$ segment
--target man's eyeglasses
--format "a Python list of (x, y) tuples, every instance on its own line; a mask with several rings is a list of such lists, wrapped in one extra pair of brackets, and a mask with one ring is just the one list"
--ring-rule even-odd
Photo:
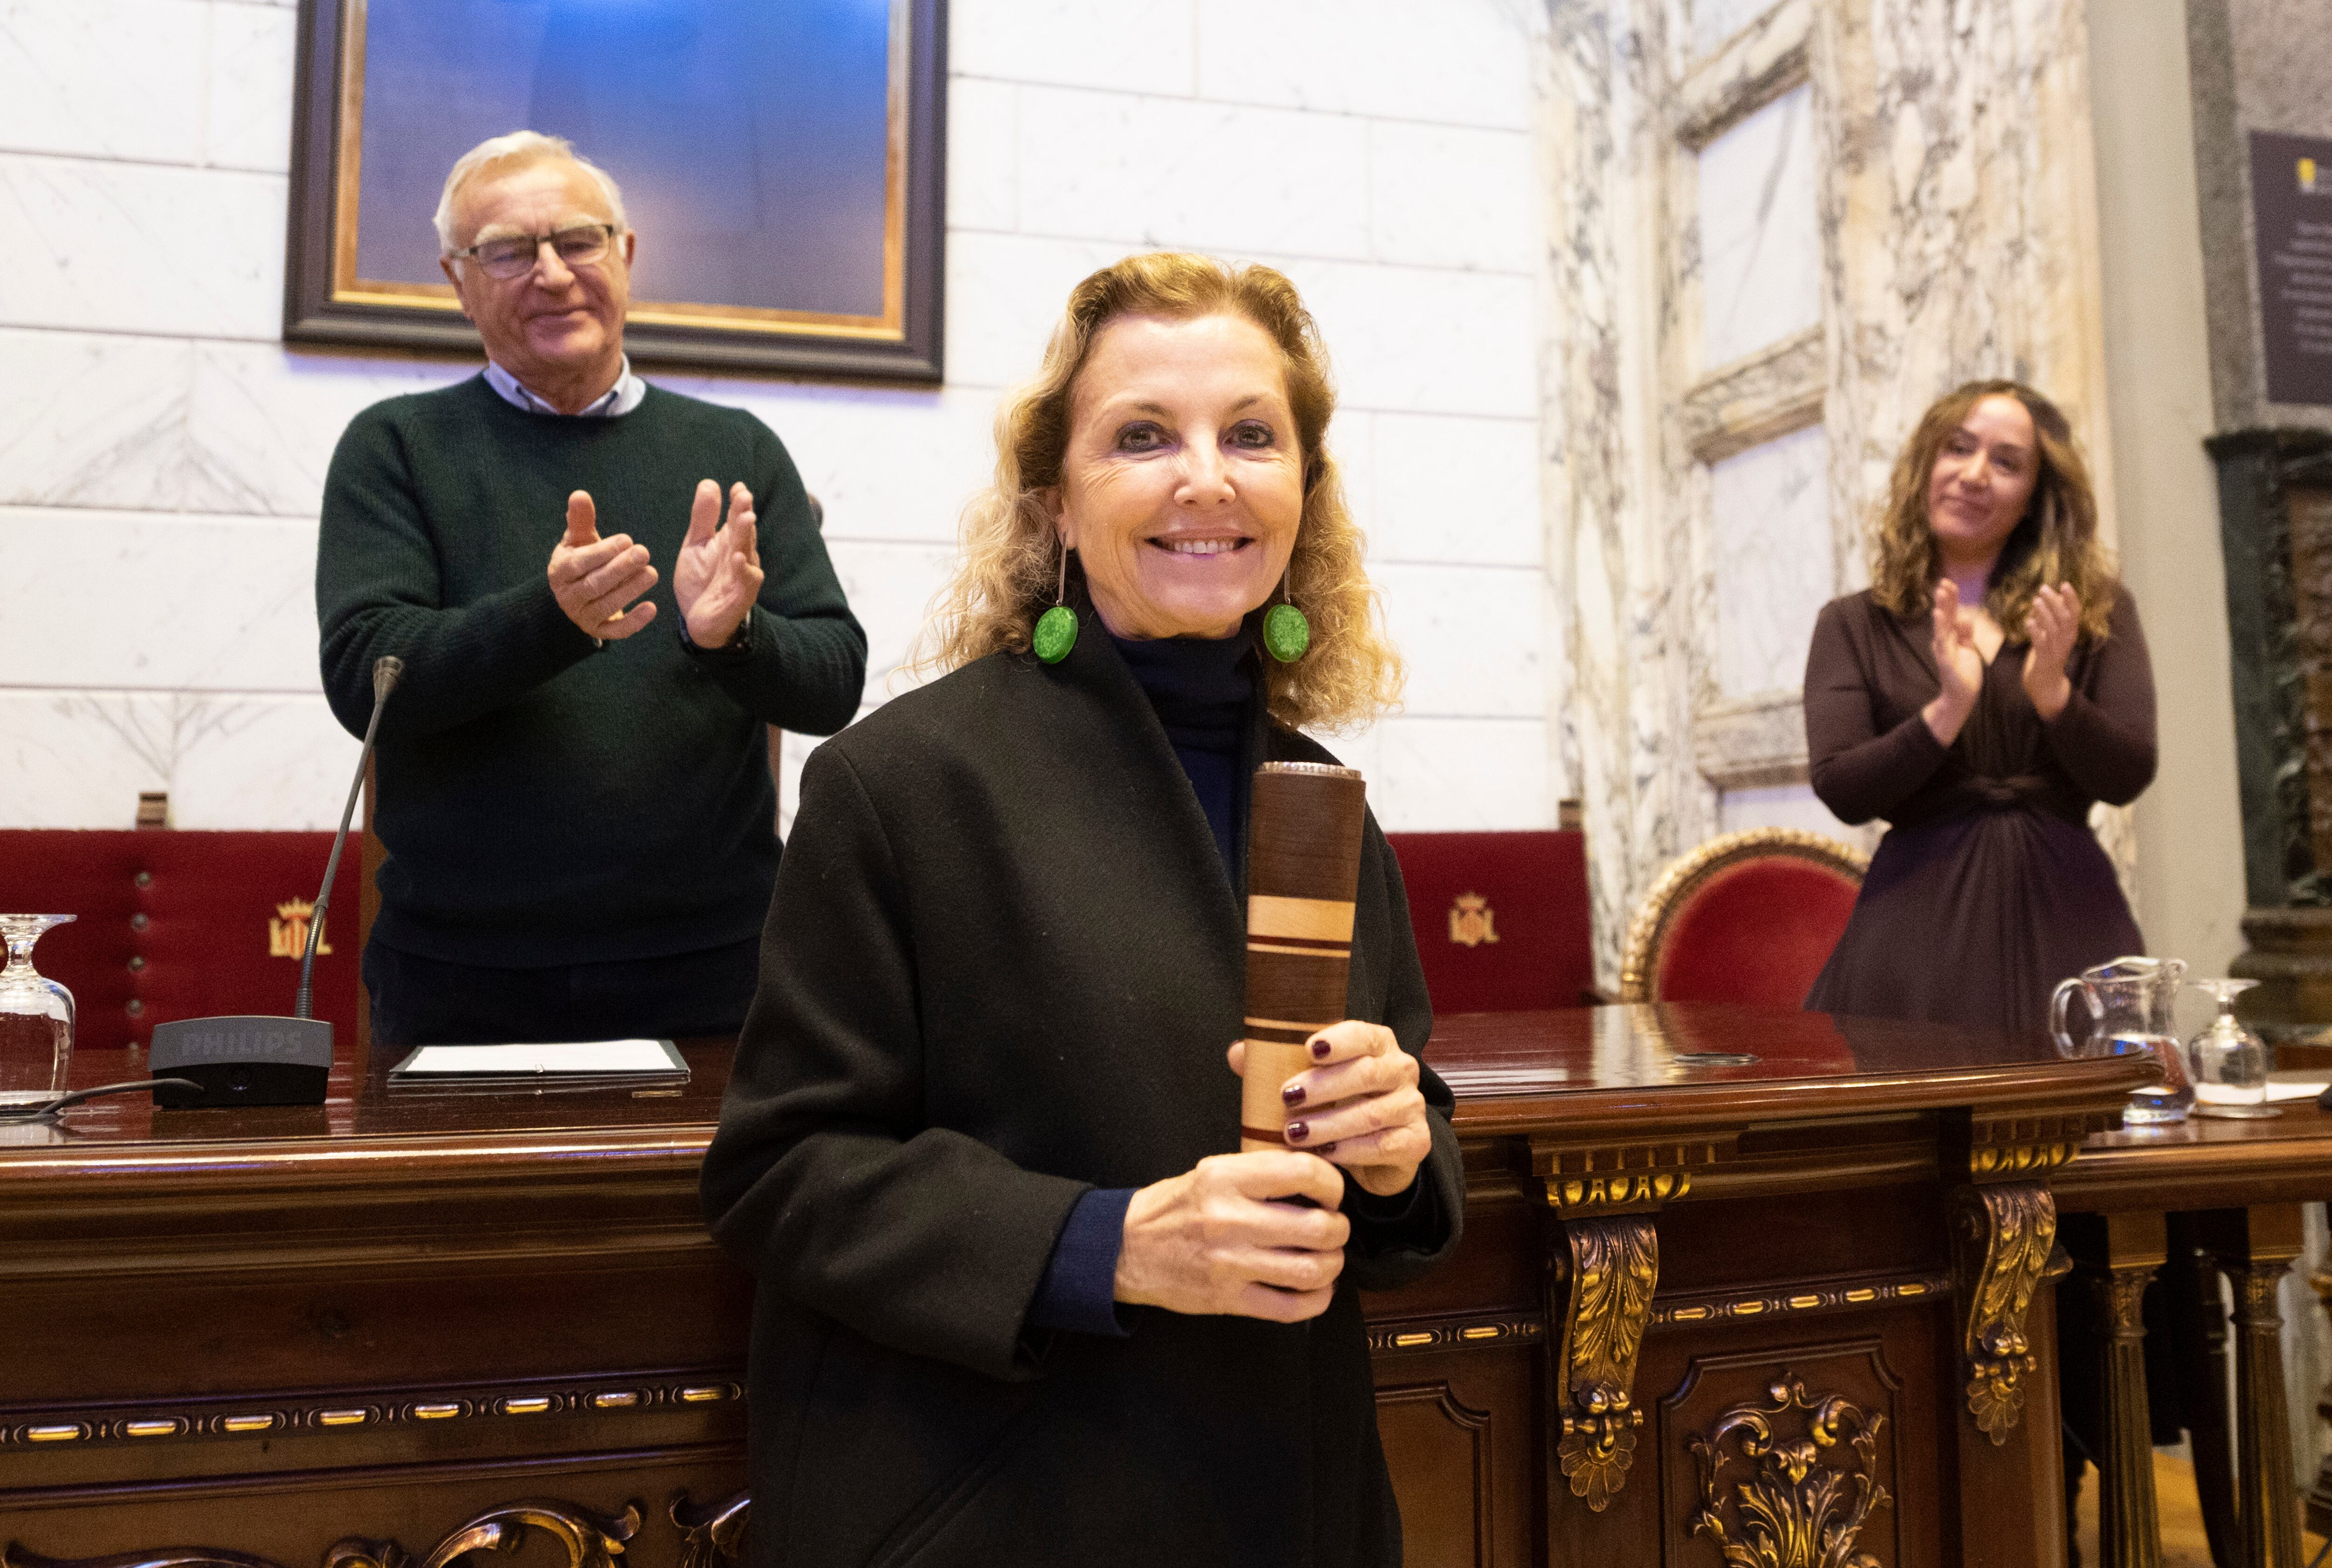
[(549, 244), (562, 263), (571, 268), (597, 263), (606, 256), (618, 226), (606, 222), (572, 225), (547, 234), (500, 236), (448, 254), (451, 261), (473, 260), (489, 277), (507, 281), (521, 276), (534, 270), (541, 244)]

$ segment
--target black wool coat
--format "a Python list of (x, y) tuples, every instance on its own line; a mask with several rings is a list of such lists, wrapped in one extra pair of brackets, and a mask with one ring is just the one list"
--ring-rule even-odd
[[(1126, 1339), (1028, 1329), (1024, 1321), (1066, 1218), (1088, 1188), (1145, 1186), (1238, 1147), (1238, 1085), (1223, 1060), (1243, 1018), (1244, 894), (1227, 876), (1200, 807), (1143, 694), (1088, 608), (1075, 650), (1060, 665), (995, 655), (889, 703), (811, 755), (765, 935), (760, 981), (702, 1180), (713, 1233), (760, 1280), (750, 1362), (753, 1563), (789, 1568), (1238, 1564), (1393, 1568), (1400, 1527), (1381, 1457), (1358, 1292), (1411, 1281), (1457, 1245), (1464, 1193), (1446, 1085), (1424, 1071), (1435, 1149), (1419, 1175), (1429, 1220), (1392, 1232), (1358, 1222), (1331, 1308), (1301, 1325), (1128, 1307)], [(1351, 1016), (1385, 1023), (1416, 1054), (1431, 1021), (1398, 867), (1372, 817), (1366, 826), (1349, 999)], [(1314, 741), (1257, 720), (1252, 756), (1332, 762)]]

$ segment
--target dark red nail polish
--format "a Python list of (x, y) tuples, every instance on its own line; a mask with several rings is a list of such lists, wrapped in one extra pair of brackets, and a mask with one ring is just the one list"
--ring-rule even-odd
[(1310, 1042), (1310, 1052), (1315, 1059), (1324, 1058), (1332, 1049), (1331, 1044), (1324, 1038), (1316, 1038)]
[(1291, 1083), (1282, 1089), (1283, 1104), (1291, 1107), (1302, 1104), (1305, 1096), (1305, 1089), (1302, 1085)]
[(1295, 1121), (1286, 1124), (1285, 1133), (1287, 1142), (1291, 1144), (1301, 1143), (1308, 1134), (1308, 1124), (1303, 1121)]

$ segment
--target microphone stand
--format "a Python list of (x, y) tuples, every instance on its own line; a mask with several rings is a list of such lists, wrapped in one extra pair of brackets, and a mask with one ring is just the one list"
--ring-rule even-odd
[(325, 927), (332, 886), (366, 771), (374, 751), (384, 705), (402, 673), (402, 660), (384, 655), (373, 666), (374, 703), (357, 769), (311, 917), (293, 1018), (241, 1015), (177, 1020), (156, 1025), (148, 1058), (154, 1102), (159, 1108), (184, 1109), (236, 1105), (319, 1105), (324, 1103), (334, 1053), (330, 1022), (312, 1019), (312, 966)]
[(302, 960), (293, 1016), (301, 1021), (312, 1018), (312, 965), (324, 932), (331, 892), (338, 867), (376, 742), (378, 725), (387, 697), (402, 676), (403, 662), (393, 655), (378, 658), (373, 668), (374, 703), (361, 749), (359, 762), (348, 796), (311, 916)]

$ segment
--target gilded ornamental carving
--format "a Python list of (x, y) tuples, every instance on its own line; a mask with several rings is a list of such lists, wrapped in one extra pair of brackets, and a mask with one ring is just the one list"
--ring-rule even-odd
[[(614, 1568), (644, 1523), (641, 1506), (635, 1500), (612, 1515), (565, 1500), (535, 1498), (498, 1505), (466, 1520), (417, 1559), (395, 1541), (349, 1535), (325, 1550), (320, 1568), (447, 1568), (466, 1554), (489, 1549), (515, 1552), (530, 1534), (547, 1537), (563, 1553), (567, 1568)], [(204, 1546), (167, 1547), (82, 1559), (50, 1559), (12, 1542), (0, 1548), (0, 1568), (281, 1568), (281, 1564), (249, 1554)], [(741, 1562), (747, 1501), (743, 1495), (708, 1510), (689, 1508), (684, 1492), (672, 1504), (671, 1517), (682, 1533), (683, 1568), (713, 1568), (718, 1562)]]
[(2033, 1295), (2050, 1262), (2055, 1241), (2058, 1216), (2048, 1187), (2038, 1181), (1998, 1182), (1963, 1190), (1955, 1213), (1954, 1235), (1962, 1257), (1964, 1349), (1967, 1367), (1966, 1405), (1977, 1426), (1995, 1446), (2003, 1445), (2021, 1418), (2025, 1395), (2024, 1380), (2039, 1364), (2025, 1334), (2025, 1322)]
[(393, 1542), (376, 1542), (351, 1537), (335, 1544), (325, 1553), (324, 1568), (444, 1568), (466, 1553), (491, 1548), (513, 1552), (530, 1530), (548, 1536), (564, 1552), (568, 1568), (611, 1568), (643, 1523), (639, 1504), (627, 1503), (620, 1514), (609, 1515), (559, 1500), (530, 1499), (501, 1505), (478, 1515), (447, 1535), (417, 1563)]
[(1551, 1386), (1559, 1391), (1560, 1425), (1549, 1428), (1557, 1462), (1573, 1495), (1599, 1514), (1625, 1486), (1642, 1421), (1633, 1388), (1637, 1360), (1658, 1280), (1658, 1247), (1654, 1217), (1659, 1208), (1689, 1193), (1694, 1175), (1731, 1152), (1738, 1133), (1730, 1133), (1657, 1142), (1533, 1140), (1529, 1166), (1554, 1222), (1549, 1233), (1546, 1340), (1551, 1349)]
[(1878, 1475), (1877, 1448), (1886, 1420), (1838, 1395), (1809, 1396), (1803, 1382), (1785, 1372), (1767, 1387), (1768, 1401), (1735, 1405), (1690, 1443), (1700, 1477), (1700, 1506), (1690, 1517), (1693, 1535), (1708, 1536), (1729, 1568), (1881, 1568), (1878, 1556), (1856, 1547), (1871, 1514), (1893, 1501)]
[(1563, 1228), (1568, 1249), (1554, 1256), (1549, 1298), (1568, 1303), (1554, 1370), (1563, 1401), (1556, 1458), (1573, 1494), (1599, 1513), (1624, 1486), (1643, 1419), (1632, 1398), (1636, 1362), (1658, 1276), (1658, 1238), (1651, 1218), (1643, 1216), (1565, 1221)]
[(689, 1378), (455, 1385), (406, 1391), (402, 1398), (366, 1402), (346, 1394), (291, 1401), (193, 1401), (133, 1407), (0, 1409), (0, 1452), (14, 1445), (50, 1447), (266, 1438), (290, 1433), (330, 1432), (354, 1435), (388, 1426), (473, 1420), (533, 1420), (548, 1416), (579, 1415), (600, 1417), (666, 1414), (676, 1408), (715, 1406), (742, 1401), (742, 1383), (716, 1374)]
[(703, 1506), (690, 1505), (684, 1491), (672, 1501), (668, 1512), (673, 1524), (682, 1532), (681, 1568), (721, 1568), (722, 1563), (739, 1564), (743, 1563), (750, 1505), (750, 1492), (741, 1492), (723, 1502)]

